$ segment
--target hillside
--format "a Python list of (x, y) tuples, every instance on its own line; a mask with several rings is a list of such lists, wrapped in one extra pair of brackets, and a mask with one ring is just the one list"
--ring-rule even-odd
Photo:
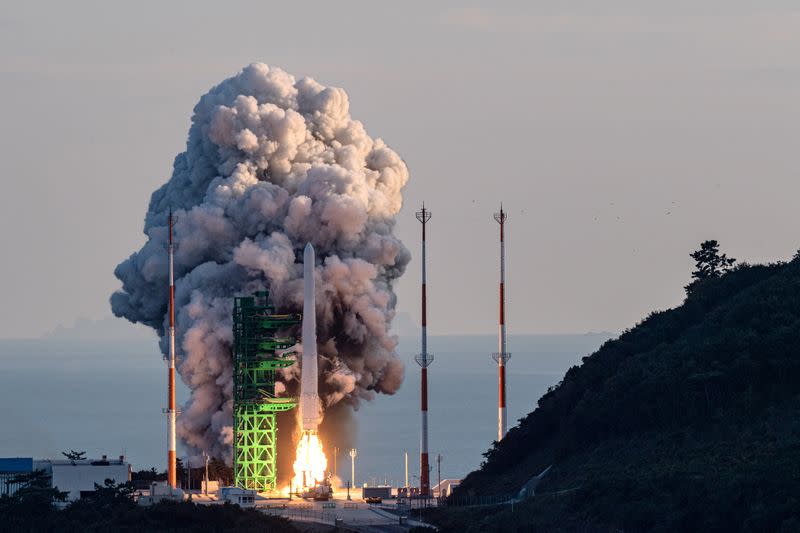
[(788, 263), (736, 267), (725, 274), (695, 283), (685, 302), (677, 308), (652, 314), (568, 371), (561, 382), (540, 399), (539, 406), (488, 451), (482, 468), (468, 476), (454, 497), (515, 494), (525, 482), (551, 464), (553, 468), (536, 489), (536, 497), (513, 506), (466, 508), (439, 513), (436, 519), (447, 530), (480, 531), (548, 530), (703, 531), (800, 531), (800, 260)]

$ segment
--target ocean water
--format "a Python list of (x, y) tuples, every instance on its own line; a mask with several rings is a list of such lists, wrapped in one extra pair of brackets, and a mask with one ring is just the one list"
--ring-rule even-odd
[[(165, 367), (154, 340), (99, 341), (43, 339), (39, 340), (1, 340), (0, 348), (0, 456), (59, 457), (62, 450), (87, 450), (89, 456), (125, 454), (136, 468), (164, 468), (165, 418), (161, 411), (166, 404)], [(497, 369), (489, 354), (497, 349), (495, 336), (434, 336), (429, 339), (429, 349), (436, 357), (429, 369), (429, 448), (434, 469), (430, 481), (437, 483), (436, 456), (441, 453), (441, 478), (460, 478), (479, 466), (483, 453), (497, 436)], [(399, 352), (406, 364), (406, 380), (400, 391), (392, 396), (379, 396), (375, 401), (363, 404), (356, 414), (358, 427), (356, 473), (357, 483), (403, 482), (403, 451), (408, 450), (411, 482), (418, 473), (419, 433), (419, 369), (412, 356), (419, 351), (417, 338), (401, 338)], [(612, 336), (606, 332), (581, 335), (545, 335), (509, 336), (509, 349), (513, 355), (507, 369), (509, 427), (533, 409), (546, 388), (559, 382), (565, 371)], [(340, 473), (349, 471), (349, 459), (343, 451), (338, 460)], [(178, 402), (185, 401), (189, 394), (181, 384), (178, 389)]]

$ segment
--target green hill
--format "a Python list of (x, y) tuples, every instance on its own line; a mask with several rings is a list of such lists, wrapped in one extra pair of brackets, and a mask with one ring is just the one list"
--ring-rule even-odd
[(536, 495), (514, 505), (450, 508), (437, 513), (435, 519), (446, 530), (471, 531), (611, 531), (800, 531), (800, 259), (789, 263), (736, 267), (725, 274), (695, 281), (684, 304), (672, 310), (655, 312), (568, 371), (561, 382), (539, 400), (538, 407), (487, 452), (481, 469), (468, 475), (454, 496), (454, 501), (483, 496), (514, 494), (534, 475), (553, 465), (535, 489)]

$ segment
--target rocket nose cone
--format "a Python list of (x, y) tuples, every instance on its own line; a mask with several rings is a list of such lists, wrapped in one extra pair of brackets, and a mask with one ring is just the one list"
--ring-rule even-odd
[(304, 260), (307, 261), (313, 261), (315, 252), (313, 247), (311, 243), (308, 243), (305, 248), (304, 251)]

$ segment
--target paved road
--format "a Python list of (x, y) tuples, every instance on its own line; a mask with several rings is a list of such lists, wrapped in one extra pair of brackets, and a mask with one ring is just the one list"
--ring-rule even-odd
[[(337, 493), (330, 502), (318, 502), (299, 499), (268, 499), (258, 495), (254, 506), (262, 512), (286, 517), (295, 521), (319, 523), (334, 526), (337, 519), (341, 519), (343, 525), (349, 529), (363, 533), (404, 533), (414, 526), (433, 526), (414, 520), (407, 519), (405, 524), (401, 524), (399, 515), (392, 513), (385, 509), (396, 509), (395, 499), (381, 506), (367, 504), (360, 499), (348, 501), (345, 496), (345, 492)], [(201, 494), (193, 493), (192, 498), (195, 503), (210, 505), (221, 503), (215, 495), (205, 496)]]
[(348, 501), (344, 499), (335, 499), (328, 502), (317, 502), (293, 499), (294, 500), (257, 500), (256, 507), (263, 512), (287, 517), (292, 520), (312, 522), (335, 525), (337, 518), (341, 520), (343, 525), (350, 529), (365, 533), (406, 533), (412, 526), (427, 525), (416, 521), (409, 520), (401, 526), (399, 516), (376, 506), (369, 505), (361, 501)]

